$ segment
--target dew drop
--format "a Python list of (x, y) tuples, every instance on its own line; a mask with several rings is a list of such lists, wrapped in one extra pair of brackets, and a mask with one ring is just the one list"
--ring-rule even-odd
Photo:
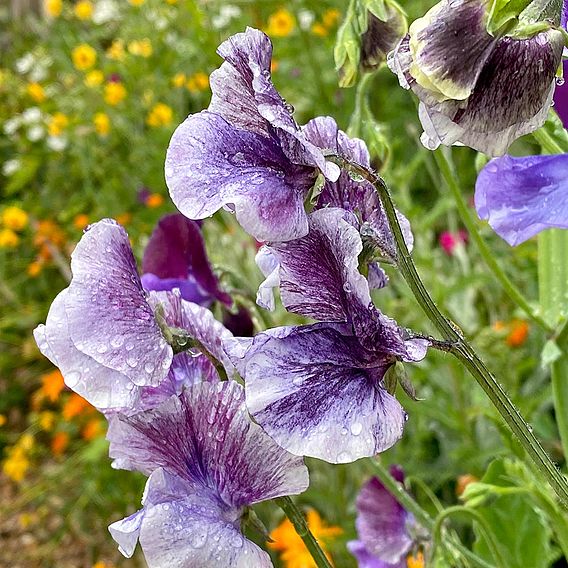
[(361, 423), (357, 422), (356, 422), (351, 425), (351, 433), (355, 436), (359, 436), (357, 435), (361, 434), (363, 427)]

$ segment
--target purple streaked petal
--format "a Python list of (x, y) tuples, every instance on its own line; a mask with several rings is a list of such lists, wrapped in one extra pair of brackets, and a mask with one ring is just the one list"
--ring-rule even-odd
[(286, 452), (278, 446), (251, 420), (246, 412), (244, 390), (237, 382), (229, 381), (218, 384), (201, 383), (183, 391), (179, 397), (173, 397), (154, 410), (141, 413), (129, 418), (115, 417), (111, 419), (107, 436), (110, 441), (110, 456), (114, 459), (113, 468), (136, 469), (147, 475), (161, 467), (170, 474), (177, 476), (198, 493), (206, 488), (228, 507), (241, 507), (284, 495), (300, 493), (308, 487), (308, 473), (301, 459)]
[(294, 454), (316, 457), (332, 463), (349, 462), (365, 456), (371, 456), (392, 446), (402, 436), (405, 414), (399, 403), (381, 387), (381, 380), (394, 358), (387, 356), (382, 359), (363, 349), (355, 338), (346, 335), (347, 330), (320, 324), (292, 329), (286, 328), (283, 337), (264, 337), (262, 342), (257, 341), (239, 364), (246, 384), (247, 406), (253, 417), (278, 444)]
[(143, 386), (158, 386), (167, 374), (173, 357), (172, 347), (165, 340), (155, 319), (153, 311), (146, 300), (126, 231), (113, 220), (103, 220), (90, 226), (74, 250), (71, 262), (73, 277), (65, 298), (65, 308), (70, 336), (77, 349), (102, 365), (126, 376), (135, 384)]
[(373, 262), (368, 265), (368, 283), (370, 289), (381, 289), (387, 286), (389, 282), (389, 278), (385, 271), (380, 267), (378, 263)]
[(374, 556), (368, 551), (363, 542), (359, 540), (347, 542), (347, 548), (357, 560), (358, 564), (358, 568), (407, 568), (407, 564), (406, 559), (403, 559), (399, 562), (393, 564), (385, 562)]
[(349, 322), (351, 305), (355, 302), (367, 307), (371, 302), (368, 284), (365, 277), (358, 272), (358, 257), (363, 247), (358, 230), (350, 223), (352, 215), (342, 209), (334, 208), (327, 208), (313, 212), (309, 218), (309, 233), (302, 238), (284, 243), (276, 243), (270, 247), (280, 264), (280, 287), (282, 302), (288, 311), (321, 321), (338, 322)]
[[(408, 532), (408, 524), (412, 522), (412, 518), (377, 478), (373, 477), (362, 487), (356, 501), (358, 513), (356, 523), (359, 538), (369, 553), (384, 561), (395, 564), (405, 559), (413, 544), (413, 541)], [(394, 471), (398, 480), (401, 481), (401, 470), (397, 467)]]
[(491, 160), (480, 173), (476, 182), (475, 205), (480, 218), (486, 219), (496, 232), (512, 246), (518, 245), (546, 228), (568, 228), (568, 154), (550, 155), (519, 157), (506, 156)]
[(304, 197), (314, 182), (314, 169), (291, 164), (275, 141), (252, 132), (236, 129), (218, 115), (204, 111), (198, 114), (189, 116), (174, 132), (166, 157), (166, 179), (172, 199), (183, 214), (192, 219), (200, 219), (210, 216), (225, 205), (233, 205), (238, 220), (245, 230), (261, 241), (272, 240), (287, 240), (304, 235), (307, 231), (307, 218), (303, 204)]
[[(211, 299), (217, 299), (227, 305), (231, 305), (231, 298), (219, 288), (218, 280), (213, 273), (206, 254), (205, 245), (199, 225), (180, 214), (171, 214), (163, 217), (156, 226), (145, 249), (142, 265), (143, 275), (142, 282), (146, 290), (169, 290), (179, 286), (184, 299), (198, 303), (206, 302)], [(184, 286), (184, 281), (188, 281), (188, 285)]]

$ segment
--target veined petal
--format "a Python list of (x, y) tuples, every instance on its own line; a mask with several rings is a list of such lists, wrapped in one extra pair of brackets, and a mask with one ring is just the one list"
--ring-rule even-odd
[(113, 220), (102, 220), (88, 229), (74, 250), (71, 263), (73, 277), (65, 297), (65, 307), (69, 336), (77, 349), (100, 364), (129, 378), (132, 383), (142, 386), (158, 386), (168, 373), (173, 355), (172, 349), (163, 336), (144, 293), (126, 231)]
[(407, 564), (406, 559), (402, 559), (401, 561), (394, 564), (388, 563), (381, 560), (369, 552), (362, 541), (358, 540), (347, 542), (347, 548), (357, 560), (358, 564), (358, 568), (407, 568)]
[(480, 173), (476, 182), (475, 203), (480, 218), (486, 219), (496, 232), (511, 245), (518, 245), (544, 229), (553, 227), (568, 229), (568, 154), (519, 157), (503, 156), (488, 163)]
[(380, 383), (385, 372), (392, 362), (392, 358), (379, 359), (363, 349), (355, 338), (346, 335), (346, 330), (320, 324), (292, 329), (286, 328), (283, 337), (265, 337), (263, 342), (254, 344), (240, 365), (245, 379), (248, 409), (259, 424), (277, 443), (294, 454), (316, 457), (332, 463), (348, 462), (383, 451), (394, 444), (401, 437), (406, 414), (398, 402), (382, 388)]
[(219, 115), (204, 111), (198, 114), (189, 116), (174, 132), (166, 157), (166, 179), (172, 199), (183, 214), (192, 219), (200, 219), (211, 215), (226, 204), (234, 208), (238, 220), (247, 231), (260, 241), (273, 240), (287, 240), (304, 235), (307, 231), (307, 218), (302, 201), (314, 181), (314, 168), (292, 165), (275, 141), (255, 133), (234, 128)]

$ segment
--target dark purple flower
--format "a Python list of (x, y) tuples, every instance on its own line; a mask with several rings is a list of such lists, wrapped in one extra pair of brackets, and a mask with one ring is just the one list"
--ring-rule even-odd
[[(90, 226), (73, 252), (71, 264), (73, 275), (70, 285), (57, 296), (50, 309), (46, 323), (35, 328), (34, 335), (42, 353), (60, 368), (67, 386), (82, 396), (99, 409), (106, 412), (116, 410), (133, 412), (179, 390), (183, 384), (192, 384), (200, 380), (218, 380), (216, 373), (204, 355), (192, 357), (184, 352), (174, 356), (172, 348), (165, 339), (155, 314), (155, 307), (160, 304), (167, 326), (182, 328), (222, 359), (221, 339), (232, 336), (206, 309), (182, 300), (177, 293), (152, 292), (148, 296), (142, 287), (126, 231), (113, 220), (104, 220)], [(229, 372), (233, 368), (225, 357)]]
[[(373, 477), (363, 485), (356, 502), (358, 512), (356, 522), (359, 540), (350, 542), (348, 546), (359, 562), (359, 568), (405, 568), (407, 564), (407, 557), (415, 543), (416, 524), (413, 516), (405, 510), (377, 478)], [(403, 470), (397, 466), (391, 466), (391, 473), (401, 484), (404, 480)]]
[(220, 46), (218, 52), (226, 61), (211, 76), (212, 100), (208, 110), (188, 117), (174, 132), (166, 157), (166, 179), (173, 201), (182, 213), (191, 219), (203, 219), (225, 206), (232, 210), (245, 230), (261, 241), (294, 239), (307, 233), (307, 219), (303, 202), (315, 179), (318, 169), (329, 179), (337, 179), (340, 169), (334, 164), (326, 162), (322, 151), (307, 140), (293, 118), (291, 109), (275, 89), (270, 79), (271, 43), (266, 34), (248, 27), (246, 31), (231, 37)]
[(480, 218), (486, 219), (495, 231), (511, 245), (518, 245), (546, 228), (568, 228), (568, 154), (561, 155), (544, 155), (521, 157), (506, 156), (492, 160), (481, 171), (476, 182), (475, 197), (475, 205)]
[(440, 145), (464, 144), (492, 156), (504, 154), (511, 143), (518, 138), (539, 128), (545, 121), (553, 96), (556, 71), (560, 63), (564, 41), (561, 31), (551, 28), (524, 40), (487, 32), (488, 4), (485, 0), (443, 0), (410, 26), (409, 32), (389, 58), (389, 66), (397, 75), (402, 86), (413, 91), (420, 100), (419, 115), (424, 131), (422, 141), (427, 148), (434, 149)]
[(142, 262), (142, 284), (145, 289), (160, 291), (179, 288), (182, 299), (206, 306), (215, 299), (229, 306), (232, 302), (231, 297), (220, 289), (218, 280), (213, 273), (206, 254), (205, 245), (199, 225), (180, 214), (171, 214), (163, 217), (155, 228), (145, 250)]
[(385, 450), (400, 438), (406, 416), (400, 404), (385, 389), (382, 383), (385, 372), (398, 359), (414, 361), (424, 358), (427, 344), (419, 340), (408, 340), (401, 329), (372, 305), (367, 281), (358, 271), (358, 256), (362, 249), (361, 239), (351, 213), (335, 208), (326, 208), (310, 214), (308, 234), (300, 239), (271, 245), (269, 252), (277, 261), (271, 277), (280, 283), (282, 302), (289, 311), (321, 321), (312, 325), (274, 329), (257, 335), (254, 339), (235, 338), (224, 342), (225, 349), (246, 383), (247, 405), (254, 418), (275, 441), (292, 453), (320, 458), (332, 463), (347, 462)]
[(252, 337), (254, 334), (254, 323), (248, 309), (241, 305), (239, 305), (236, 313), (233, 313), (228, 310), (224, 310), (223, 317), (223, 324), (233, 335), (241, 337)]
[[(562, 83), (558, 82), (554, 94), (554, 102), (555, 104), (554, 109), (560, 117), (565, 128), (568, 126), (568, 84), (564, 78)], [(565, 79), (568, 75), (568, 60), (564, 60), (563, 65), (563, 76)]]
[(108, 436), (113, 467), (140, 471), (149, 476), (140, 511), (121, 521), (113, 523), (109, 529), (124, 555), (131, 557), (139, 540), (149, 568), (163, 568), (174, 565), (183, 568), (207, 568), (211, 566), (268, 568), (272, 566), (269, 555), (243, 536), (240, 527), (242, 516), (248, 506), (280, 496), (301, 493), (308, 487), (308, 472), (301, 459), (293, 456), (276, 445), (247, 415), (243, 388), (232, 380), (216, 385), (203, 383), (190, 388), (164, 402), (159, 408), (129, 418), (115, 417), (111, 420)]

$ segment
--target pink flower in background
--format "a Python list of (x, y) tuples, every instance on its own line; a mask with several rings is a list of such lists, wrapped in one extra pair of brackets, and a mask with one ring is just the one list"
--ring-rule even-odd
[(468, 239), (468, 235), (466, 231), (462, 229), (454, 233), (447, 231), (442, 232), (439, 237), (439, 244), (444, 251), (449, 255), (453, 255), (456, 247), (461, 244), (465, 244)]

